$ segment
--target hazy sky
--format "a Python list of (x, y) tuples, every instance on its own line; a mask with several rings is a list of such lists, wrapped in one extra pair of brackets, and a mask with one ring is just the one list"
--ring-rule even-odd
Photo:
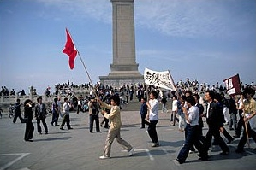
[[(158, 71), (170, 70), (175, 82), (188, 79), (198, 79), (200, 83), (206, 82), (210, 84), (221, 83), (223, 79), (239, 73), (242, 82), (247, 83), (256, 82), (256, 0), (135, 0), (135, 31), (136, 61), (139, 65), (139, 71), (143, 74), (145, 67)], [(70, 70), (68, 64), (68, 56), (62, 53), (66, 40), (65, 28), (68, 28), (94, 82), (98, 82), (98, 76), (108, 75), (112, 61), (112, 8), (110, 0), (0, 0), (0, 86), (4, 85), (11, 89), (19, 90), (24, 89), (28, 92), (28, 87), (32, 85), (41, 93), (49, 84), (52, 88), (56, 83), (65, 83), (69, 81), (78, 84), (89, 82), (78, 56), (75, 62), (75, 68)]]

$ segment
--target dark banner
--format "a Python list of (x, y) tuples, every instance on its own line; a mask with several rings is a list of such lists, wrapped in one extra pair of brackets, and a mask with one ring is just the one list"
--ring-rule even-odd
[(231, 95), (237, 95), (241, 94), (241, 86), (239, 74), (236, 74), (236, 75), (227, 79), (224, 79), (223, 81), (227, 89), (228, 94)]

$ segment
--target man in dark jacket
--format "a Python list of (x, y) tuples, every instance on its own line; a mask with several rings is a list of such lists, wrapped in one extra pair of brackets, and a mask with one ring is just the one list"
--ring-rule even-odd
[(39, 135), (40, 134), (42, 134), (42, 130), (40, 124), (40, 122), (41, 120), (45, 129), (45, 134), (48, 134), (48, 129), (45, 121), (46, 117), (46, 107), (44, 103), (42, 103), (42, 98), (41, 96), (37, 98), (37, 101), (38, 103), (35, 108), (35, 114), (37, 121), (37, 126)]
[(17, 99), (14, 107), (15, 109), (15, 116), (13, 120), (13, 123), (15, 123), (18, 117), (19, 117), (19, 118), (22, 124), (23, 122), (24, 124), (24, 121), (22, 117), (21, 116), (21, 106), (20, 99)]
[(33, 102), (29, 99), (27, 99), (24, 103), (24, 118), (26, 121), (26, 126), (24, 140), (27, 142), (33, 142), (33, 134), (34, 128), (32, 120), (33, 120)]
[(143, 96), (141, 99), (140, 113), (141, 117), (141, 128), (145, 128), (145, 121), (147, 113), (147, 109), (146, 100)]
[(206, 121), (208, 125), (209, 129), (205, 137), (206, 137), (205, 142), (203, 147), (204, 149), (205, 154), (200, 156), (202, 160), (207, 160), (207, 153), (211, 145), (211, 141), (212, 137), (213, 136), (223, 152), (222, 151), (221, 155), (228, 155), (229, 153), (229, 148), (220, 135), (220, 131), (219, 131), (223, 124), (223, 113), (221, 107), (219, 107), (217, 103), (214, 102), (214, 95), (215, 95), (213, 91), (206, 91), (205, 94), (205, 100), (207, 101), (206, 114)]

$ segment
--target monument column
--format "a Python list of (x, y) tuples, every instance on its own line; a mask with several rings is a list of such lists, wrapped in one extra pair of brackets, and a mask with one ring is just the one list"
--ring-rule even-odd
[(127, 67), (126, 71), (130, 70), (131, 71), (138, 70), (138, 64), (135, 63), (135, 52), (134, 19), (134, 4), (133, 0), (111, 0), (112, 4), (113, 11), (112, 15), (113, 19), (113, 52), (113, 64), (111, 64), (111, 71), (122, 71), (122, 66), (124, 70)]
[(110, 0), (112, 4), (112, 22), (113, 26), (112, 30), (113, 30), (112, 36), (113, 46), (113, 62), (110, 66), (110, 72), (108, 76), (99, 76), (101, 83), (115, 86), (119, 86), (125, 83), (130, 83), (143, 82), (143, 76), (139, 73), (138, 68), (139, 64), (136, 63), (135, 58), (135, 46), (134, 23), (134, 0)]

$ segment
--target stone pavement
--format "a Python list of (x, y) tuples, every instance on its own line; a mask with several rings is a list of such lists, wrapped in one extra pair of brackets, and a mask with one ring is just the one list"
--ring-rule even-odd
[[(255, 169), (256, 163), (256, 144), (250, 139), (251, 148), (245, 147), (246, 152), (242, 154), (236, 154), (234, 151), (238, 143), (238, 139), (229, 145), (231, 153), (227, 156), (223, 156), (219, 155), (221, 149), (217, 146), (213, 146), (210, 151), (211, 161), (202, 162), (198, 160), (197, 153), (190, 154), (185, 164), (178, 164), (174, 161), (184, 141), (184, 133), (177, 131), (178, 127), (170, 126), (169, 118), (169, 114), (165, 114), (159, 111), (159, 123), (157, 127), (160, 142), (160, 146), (156, 148), (152, 148), (146, 129), (140, 129), (140, 118), (139, 111), (123, 111), (122, 114), (123, 125), (121, 133), (122, 137), (135, 147), (135, 151), (133, 156), (128, 156), (128, 153), (122, 150), (121, 146), (115, 141), (112, 145), (111, 152), (111, 159), (103, 160), (99, 160), (98, 157), (103, 154), (103, 150), (105, 139), (107, 134), (107, 130), (102, 128), (100, 133), (96, 133), (94, 127), (94, 133), (90, 133), (88, 127), (88, 113), (81, 113), (78, 115), (75, 113), (71, 113), (71, 124), (74, 129), (70, 130), (66, 129), (62, 131), (57, 127), (50, 125), (51, 117), (47, 117), (47, 122), (49, 129), (49, 134), (38, 135), (35, 120), (34, 123), (35, 130), (34, 133), (34, 142), (26, 142), (23, 140), (24, 136), (25, 124), (21, 124), (18, 120), (14, 125), (6, 114), (0, 121), (0, 170), (6, 169), (11, 170), (68, 170), (72, 169), (77, 170), (96, 170), (100, 169), (109, 170), (118, 170), (122, 169), (137, 170), (180, 170), (191, 170), (195, 169), (200, 170), (208, 169), (211, 170), (218, 169), (229, 170), (244, 169), (248, 170)], [(232, 130), (231, 135), (235, 134)], [(101, 115), (100, 120), (103, 120)]]

